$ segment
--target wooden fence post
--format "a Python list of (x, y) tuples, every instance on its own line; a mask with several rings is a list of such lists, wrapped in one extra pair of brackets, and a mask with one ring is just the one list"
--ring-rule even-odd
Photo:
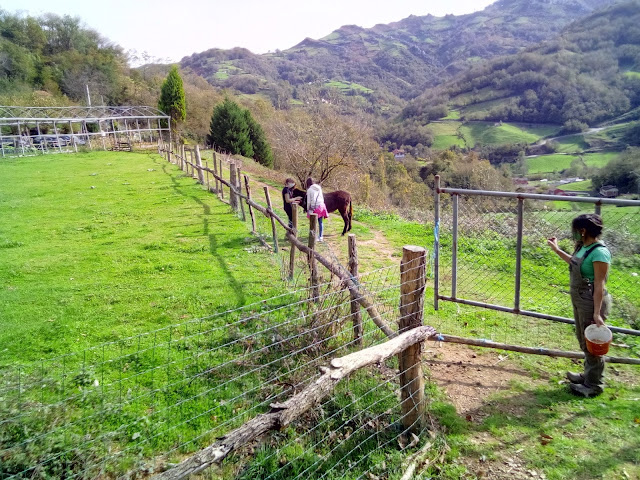
[[(252, 225), (252, 233), (256, 235), (256, 222), (252, 206), (249, 202), (247, 202)], [(251, 194), (249, 182), (249, 179), (247, 175), (243, 175), (245, 186), (245, 187), (248, 199), (251, 200)]]
[(229, 182), (232, 188), (230, 188), (230, 204), (234, 212), (238, 213), (238, 199), (234, 192), (234, 189), (237, 183), (236, 178), (236, 163), (230, 163), (230, 180)]
[(184, 144), (181, 144), (180, 147), (181, 167), (182, 170), (186, 173), (188, 173), (188, 166), (186, 162), (186, 157), (185, 148)]
[[(220, 178), (223, 178), (222, 158), (223, 157), (220, 157), (219, 162), (219, 174)], [(221, 182), (220, 184), (220, 190), (221, 198), (224, 199), (224, 186)]]
[[(358, 345), (362, 345), (363, 339), (363, 330), (362, 317), (360, 309), (360, 305), (357, 301), (355, 294), (351, 291), (351, 313), (352, 317), (354, 342)], [(348, 252), (349, 256), (348, 267), (353, 281), (358, 285), (358, 256), (356, 238), (356, 234), (348, 234)]]
[(314, 254), (317, 234), (318, 222), (317, 214), (311, 213), (309, 216), (310, 223), (309, 232), (308, 245), (310, 252), (308, 256), (308, 260), (310, 269), (310, 279), (312, 295), (316, 302), (319, 296), (317, 263)]
[[(214, 177), (215, 189), (215, 193), (219, 195), (219, 185), (217, 176), (219, 175), (218, 168), (218, 162), (217, 158), (216, 153), (214, 150), (212, 153), (213, 163)], [(221, 170), (220, 173), (221, 175)]]
[[(239, 194), (243, 193), (242, 192), (242, 175), (240, 167), (238, 167), (236, 172), (237, 176), (237, 182), (235, 186), (238, 193)], [(243, 222), (244, 221), (246, 221), (246, 218), (243, 198), (239, 195), (238, 196), (238, 201), (240, 205), (240, 208)]]
[(172, 147), (172, 143), (170, 141), (169, 143), (164, 145), (166, 145), (167, 161), (170, 163), (172, 163), (171, 152)]
[(199, 183), (203, 185), (205, 184), (204, 173), (202, 169), (202, 162), (201, 155), (199, 147), (200, 146), (196, 144), (195, 148), (195, 152), (196, 164), (198, 168), (197, 170), (198, 178)]
[(195, 175), (194, 159), (194, 153), (193, 149), (189, 149), (189, 155), (191, 167), (191, 177), (194, 177)]
[(210, 184), (210, 180), (209, 175), (210, 174), (209, 170), (209, 166), (208, 161), (205, 161), (206, 183), (207, 191), (210, 192), (212, 191)]
[[(295, 262), (295, 256), (296, 248), (295, 243), (291, 242), (290, 258), (289, 263), (289, 279), (293, 280), (294, 276)], [(291, 204), (292, 212), (292, 217), (291, 222), (296, 236), (297, 238), (298, 218), (298, 208), (297, 204), (293, 203)]]
[[(274, 242), (274, 253), (278, 253), (279, 249), (277, 233), (274, 216), (270, 215), (269, 217), (271, 221), (273, 238)], [(263, 187), (269, 212), (272, 212), (272, 205), (268, 188), (267, 185)]]
[[(426, 251), (423, 247), (411, 246), (404, 246), (401, 266), (401, 287), (399, 333), (421, 326), (423, 322), (423, 315), (426, 263)], [(425, 409), (424, 386), (424, 381), (421, 364), (422, 343), (417, 343), (407, 348), (398, 355), (400, 377), (402, 417), (404, 427), (414, 433), (419, 433), (423, 427)]]

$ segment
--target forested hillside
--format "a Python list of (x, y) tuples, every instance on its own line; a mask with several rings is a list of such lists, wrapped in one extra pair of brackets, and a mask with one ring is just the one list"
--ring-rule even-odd
[(95, 31), (82, 27), (79, 19), (48, 14), (39, 18), (19, 16), (0, 11), (0, 88), (3, 98), (14, 97), (30, 93), (36, 90), (45, 91), (62, 100), (63, 96), (72, 101), (85, 98), (85, 85), (89, 85), (90, 89), (102, 96), (106, 104), (120, 104), (126, 96), (130, 83), (126, 76), (127, 60), (121, 49), (102, 37)]
[(459, 16), (411, 16), (398, 22), (366, 29), (355, 26), (344, 26), (319, 40), (307, 39), (287, 50), (258, 56), (244, 49), (223, 50), (215, 49), (185, 57), (181, 62), (182, 68), (189, 68), (215, 85), (233, 88), (247, 94), (263, 93), (280, 105), (303, 102), (308, 90), (314, 86), (321, 89), (333, 88), (352, 98), (353, 104), (377, 114), (388, 115), (394, 113), (404, 101), (417, 95), (426, 87), (438, 84), (480, 60), (513, 53), (552, 37), (570, 22), (612, 2), (608, 0), (501, 0), (480, 12)]
[[(606, 120), (613, 119), (640, 106), (640, 2), (634, 1), (611, 6), (571, 25), (558, 37), (518, 54), (495, 59), (471, 68), (440, 88), (428, 90), (404, 109), (403, 117), (424, 122), (434, 119), (430, 113), (435, 104), (448, 103), (450, 107), (460, 109), (460, 120), (481, 120), (550, 123), (563, 125), (566, 133), (580, 131)], [(634, 120), (634, 115), (626, 115), (625, 120)]]

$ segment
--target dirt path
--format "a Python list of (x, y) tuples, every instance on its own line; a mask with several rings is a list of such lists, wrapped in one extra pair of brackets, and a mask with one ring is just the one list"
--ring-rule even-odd
[[(430, 345), (425, 352), (425, 361), (429, 368), (431, 379), (445, 390), (459, 415), (475, 423), (481, 422), (487, 415), (483, 413), (481, 407), (486, 404), (487, 398), (491, 395), (500, 391), (509, 390), (513, 381), (532, 382), (530, 373), (509, 361), (508, 357), (492, 350), (480, 353), (464, 345), (437, 343)], [(537, 379), (538, 383), (545, 381)]]
[[(492, 350), (479, 352), (463, 345), (438, 343), (430, 343), (424, 354), (425, 363), (428, 367), (430, 379), (443, 389), (461, 417), (475, 425), (479, 424), (490, 415), (491, 396), (499, 392), (511, 389), (513, 382), (532, 383), (544, 383), (548, 380), (544, 378), (533, 380), (530, 373), (512, 362), (504, 355)], [(503, 480), (536, 478), (542, 480), (546, 478), (543, 472), (527, 468), (524, 460), (519, 457), (518, 452), (506, 454), (502, 453), (504, 446), (488, 432), (478, 431), (469, 435), (468, 441), (483, 448), (492, 447), (497, 458), (491, 460), (481, 457), (466, 455), (460, 458), (467, 469), (479, 479), (490, 479)], [(504, 415), (517, 416), (524, 416), (524, 406), (521, 412), (518, 406), (511, 406), (509, 411), (504, 411)]]

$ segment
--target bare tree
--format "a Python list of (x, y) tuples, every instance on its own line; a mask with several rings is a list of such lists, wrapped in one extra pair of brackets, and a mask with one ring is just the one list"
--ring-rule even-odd
[(279, 169), (292, 172), (302, 184), (309, 176), (321, 183), (336, 178), (339, 173), (354, 173), (368, 167), (376, 155), (377, 147), (370, 127), (357, 118), (340, 116), (331, 105), (319, 105), (310, 110), (294, 109), (284, 112), (278, 112), (270, 123), (268, 133), (276, 158), (276, 165)]

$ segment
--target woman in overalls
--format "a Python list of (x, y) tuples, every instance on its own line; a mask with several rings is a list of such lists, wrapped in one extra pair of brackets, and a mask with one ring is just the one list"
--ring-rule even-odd
[(607, 247), (600, 241), (603, 225), (601, 217), (595, 214), (587, 214), (576, 217), (572, 222), (572, 233), (577, 246), (572, 256), (559, 248), (555, 237), (548, 239), (548, 245), (565, 261), (569, 264), (570, 276), (570, 291), (575, 321), (576, 336), (585, 355), (584, 373), (567, 372), (567, 378), (570, 382), (570, 390), (579, 396), (590, 397), (600, 394), (603, 390), (604, 359), (600, 356), (595, 356), (588, 352), (584, 335), (584, 331), (589, 324), (603, 325), (610, 309), (611, 299), (606, 290), (606, 284), (611, 258), (611, 254)]

